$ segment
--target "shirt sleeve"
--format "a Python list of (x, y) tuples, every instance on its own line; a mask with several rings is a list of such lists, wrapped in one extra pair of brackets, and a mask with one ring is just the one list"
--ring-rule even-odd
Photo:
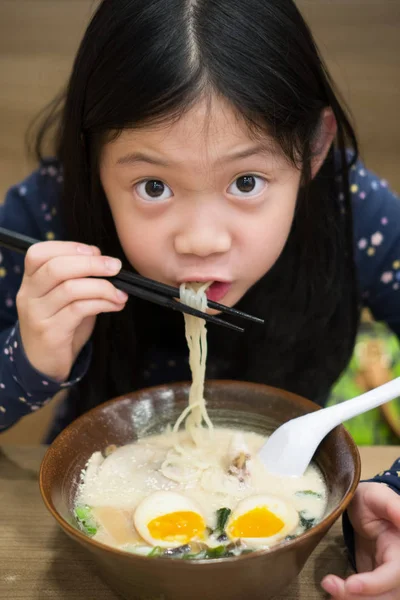
[[(24, 256), (0, 247), (0, 431), (5, 430), (25, 415), (38, 409), (45, 404), (62, 388), (72, 386), (84, 376), (89, 366), (91, 355), (91, 347), (90, 343), (83, 348), (72, 370), (68, 381), (61, 384), (44, 376), (31, 365), (25, 354), (19, 331), (16, 303), (16, 296), (21, 284), (24, 265)], [(0, 208), (0, 227), (24, 234), (39, 240), (63, 239), (58, 214), (58, 203), (62, 172), (55, 161), (47, 161), (35, 172), (20, 184), (12, 187), (7, 194), (4, 204)]]
[[(391, 468), (378, 474), (373, 478), (367, 481), (371, 482), (382, 483), (386, 485), (396, 493), (400, 495), (400, 458), (395, 461)], [(344, 540), (347, 547), (350, 562), (355, 571), (357, 570), (356, 566), (355, 549), (354, 530), (350, 522), (347, 511), (346, 511), (343, 516), (342, 524)]]
[(350, 178), (351, 182), (350, 189), (353, 200), (354, 230), (355, 240), (355, 257), (360, 288), (364, 306), (368, 307), (376, 320), (384, 322), (400, 337), (400, 199), (389, 187), (386, 181), (380, 179), (364, 167), (359, 161), (353, 168)]

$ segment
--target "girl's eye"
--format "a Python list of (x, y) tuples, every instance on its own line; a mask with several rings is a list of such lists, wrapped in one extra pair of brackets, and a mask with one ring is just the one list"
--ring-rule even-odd
[(247, 197), (252, 197), (258, 195), (265, 187), (266, 183), (267, 183), (265, 179), (259, 176), (251, 175), (245, 175), (236, 179), (231, 185), (228, 189), (228, 193), (244, 198)]
[(135, 190), (139, 197), (145, 201), (149, 202), (156, 201), (164, 201), (168, 199), (173, 196), (172, 190), (164, 183), (160, 180), (151, 179), (145, 180), (135, 185)]

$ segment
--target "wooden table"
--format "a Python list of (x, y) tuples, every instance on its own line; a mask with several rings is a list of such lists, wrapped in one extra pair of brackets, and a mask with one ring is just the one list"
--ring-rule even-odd
[[(117, 600), (117, 596), (98, 577), (94, 568), (92, 558), (62, 532), (44, 506), (38, 487), (38, 474), (45, 447), (26, 447), (6, 446), (0, 449), (0, 598), (6, 600), (44, 600), (57, 599), (80, 600)], [(341, 533), (341, 523), (338, 521), (313, 553), (298, 579), (280, 596), (279, 600), (313, 600), (327, 597), (318, 584), (328, 572), (340, 575), (350, 574)], [(362, 477), (367, 478), (390, 466), (400, 455), (400, 447), (362, 447), (360, 450), (363, 468)]]

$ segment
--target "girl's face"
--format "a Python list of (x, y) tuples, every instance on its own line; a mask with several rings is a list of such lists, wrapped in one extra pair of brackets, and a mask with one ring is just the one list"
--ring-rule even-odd
[(290, 232), (300, 183), (301, 172), (290, 164), (271, 138), (265, 137), (262, 143), (252, 137), (246, 125), (227, 102), (213, 97), (211, 104), (200, 102), (174, 124), (125, 131), (115, 140), (104, 145), (100, 162), (100, 176), (112, 213), (120, 241), (127, 258), (140, 274), (173, 286), (188, 281), (215, 281), (208, 293), (210, 299), (232, 306), (272, 267), (281, 253)]

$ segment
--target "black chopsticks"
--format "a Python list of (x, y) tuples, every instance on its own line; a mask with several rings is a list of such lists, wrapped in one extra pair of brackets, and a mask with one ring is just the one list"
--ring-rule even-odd
[[(178, 301), (180, 293), (179, 289), (122, 269), (117, 276), (105, 278), (113, 283), (117, 288), (122, 290), (129, 294), (174, 310), (202, 318), (209, 322), (220, 325), (239, 332), (244, 332), (243, 328), (188, 306)], [(19, 233), (0, 227), (0, 245), (13, 251), (25, 253), (29, 247), (39, 241)], [(263, 324), (264, 320), (209, 300), (207, 304), (209, 308), (218, 310), (227, 314), (243, 318), (252, 321), (256, 323)]]

